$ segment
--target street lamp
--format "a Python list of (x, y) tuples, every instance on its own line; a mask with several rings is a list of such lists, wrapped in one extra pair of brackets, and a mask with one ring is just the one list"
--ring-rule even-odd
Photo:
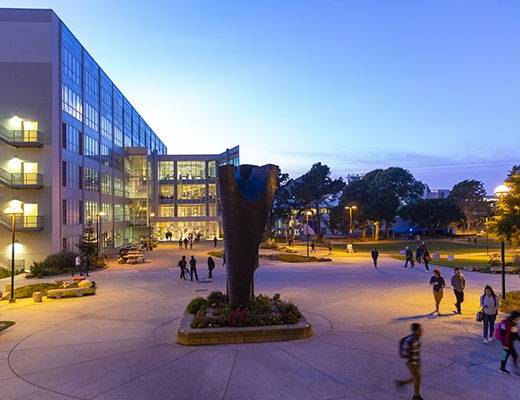
[(309, 258), (309, 236), (310, 238), (309, 230), (309, 226), (308, 222), (309, 220), (309, 216), (313, 214), (312, 213), (311, 211), (307, 211), (305, 215), (306, 215), (306, 224), (305, 228), (307, 236), (306, 240), (307, 254), (307, 258)]
[[(501, 273), (502, 293), (502, 299), (504, 300), (506, 299), (505, 276), (505, 243), (503, 239), (501, 241), (501, 253), (502, 269)], [(501, 202), (504, 196), (510, 192), (510, 188), (503, 184), (495, 188), (494, 192), (499, 198)]]
[(155, 213), (151, 212), (149, 215), (149, 239), (152, 240), (152, 232), (153, 228), (152, 223), (155, 216)]
[(103, 217), (107, 214), (103, 211), (101, 211), (98, 213), (99, 223), (98, 242), (98, 259), (102, 251), (103, 246), (102, 241), (102, 225)]
[(352, 242), (353, 222), (353, 210), (357, 209), (357, 206), (353, 205), (355, 206), (347, 206), (344, 208), (349, 210), (349, 222), (350, 232), (351, 244)]
[(4, 210), (4, 213), (11, 216), (12, 243), (11, 246), (11, 290), (9, 303), (15, 303), (14, 290), (14, 286), (15, 264), (15, 223), (16, 215), (20, 214), (23, 215), (24, 211), (22, 207), (22, 203), (17, 199), (11, 200), (11, 206)]

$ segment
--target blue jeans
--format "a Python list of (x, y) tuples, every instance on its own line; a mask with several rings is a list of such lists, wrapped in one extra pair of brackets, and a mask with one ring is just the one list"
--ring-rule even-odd
[(483, 313), (483, 336), (484, 338), (493, 337), (495, 321), (497, 316), (496, 314), (489, 314)]

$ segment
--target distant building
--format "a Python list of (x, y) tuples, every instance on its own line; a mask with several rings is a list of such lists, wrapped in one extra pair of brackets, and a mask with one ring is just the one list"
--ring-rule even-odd
[(64, 250), (77, 251), (76, 244), (81, 240), (87, 221), (93, 222), (101, 239), (101, 251), (110, 250), (152, 234), (161, 237), (168, 229), (175, 235), (191, 233), (213, 237), (221, 232), (221, 220), (217, 182), (219, 164), (239, 164), (239, 146), (219, 154), (207, 155), (168, 155), (166, 146), (76, 38), (52, 10), (16, 9), (0, 9), (0, 189), (0, 232), (0, 266), (9, 265), (11, 250), (11, 218), (3, 212), (15, 197), (22, 202), (24, 214), (16, 216), (16, 259), (25, 261), (25, 268), (51, 254)]

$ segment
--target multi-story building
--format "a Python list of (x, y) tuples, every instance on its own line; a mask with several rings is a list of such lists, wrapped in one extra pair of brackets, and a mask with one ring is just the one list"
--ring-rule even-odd
[(220, 219), (217, 182), (218, 165), (225, 163), (238, 164), (238, 146), (217, 155), (169, 156), (165, 145), (81, 44), (52, 10), (16, 9), (0, 9), (0, 148), (0, 266), (7, 264), (11, 253), (11, 216), (1, 211), (9, 207), (14, 198), (22, 203), (23, 214), (15, 215), (16, 259), (25, 260), (25, 269), (31, 263), (63, 250), (76, 251), (88, 221), (94, 223), (98, 233), (102, 250), (112, 249), (138, 240), (154, 231), (158, 233), (169, 230), (174, 234), (191, 232), (214, 236), (220, 233)]

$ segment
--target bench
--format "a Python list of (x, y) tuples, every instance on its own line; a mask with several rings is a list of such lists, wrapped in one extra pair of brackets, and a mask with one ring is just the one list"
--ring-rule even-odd
[(47, 291), (47, 297), (49, 297), (49, 295), (54, 295), (56, 299), (59, 299), (63, 293), (75, 293), (79, 297), (83, 296), (83, 292), (90, 289), (89, 287), (75, 287), (73, 288), (69, 288), (51, 289)]
[(129, 263), (129, 264), (144, 263), (145, 259), (144, 253), (129, 253), (121, 256), (118, 261), (120, 264)]

